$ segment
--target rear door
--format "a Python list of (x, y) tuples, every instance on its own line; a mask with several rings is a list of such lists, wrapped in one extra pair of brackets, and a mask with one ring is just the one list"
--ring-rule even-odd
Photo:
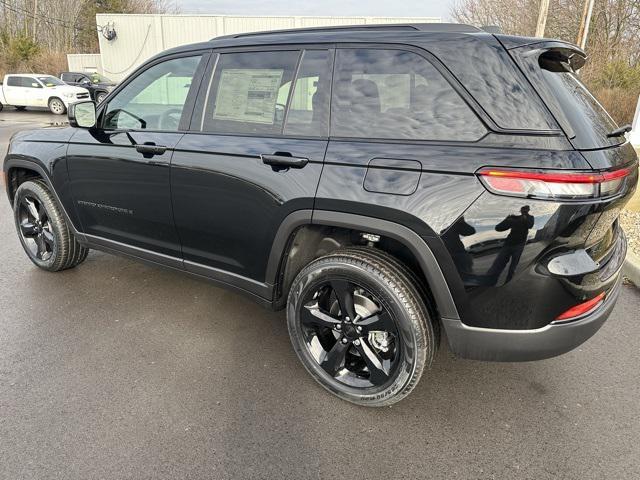
[(24, 86), (24, 82), (31, 80), (26, 77), (12, 75), (7, 77), (7, 80), (3, 86), (3, 90), (7, 104), (11, 105), (20, 106), (26, 105), (26, 90)]
[(172, 161), (171, 178), (175, 221), (181, 240), (186, 269), (215, 278), (226, 272), (225, 280), (268, 298), (270, 291), (265, 284), (267, 262), (276, 231), (287, 215), (299, 210), (312, 210), (328, 139), (328, 120), (333, 52), (328, 48), (287, 48), (219, 52), (201, 88), (191, 129), (178, 144)]

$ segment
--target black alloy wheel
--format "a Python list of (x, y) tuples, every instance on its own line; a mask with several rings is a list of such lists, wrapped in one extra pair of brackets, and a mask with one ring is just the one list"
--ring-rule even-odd
[(337, 250), (313, 261), (303, 268), (292, 283), (287, 302), (287, 322), (293, 348), (306, 369), (318, 383), (335, 395), (350, 402), (365, 406), (386, 406), (401, 400), (414, 389), (423, 372), (431, 363), (436, 347), (436, 330), (419, 280), (407, 267), (386, 253), (372, 248), (351, 247)]
[(379, 299), (362, 287), (347, 280), (334, 279), (320, 285), (317, 289), (306, 296), (300, 316), (306, 346), (320, 366), (325, 372), (339, 382), (356, 387), (379, 387), (388, 382), (398, 362), (400, 345), (397, 341), (398, 332), (391, 314), (383, 307)]
[(21, 243), (30, 260), (39, 267), (48, 271), (59, 271), (74, 267), (83, 262), (87, 257), (89, 250), (78, 242), (56, 199), (45, 182), (39, 179), (32, 179), (22, 183), (15, 192), (13, 209), (16, 228)]
[(50, 259), (56, 247), (56, 241), (50, 220), (44, 207), (36, 197), (31, 195), (25, 195), (20, 202), (18, 212), (19, 232), (23, 241), (23, 245), (27, 246), (33, 256), (40, 260), (45, 261)]

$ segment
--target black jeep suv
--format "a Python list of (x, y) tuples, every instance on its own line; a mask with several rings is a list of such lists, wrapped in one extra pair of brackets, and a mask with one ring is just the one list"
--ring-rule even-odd
[(76, 103), (69, 111), (70, 125), (18, 133), (12, 140), (4, 166), (8, 196), (13, 205), (18, 235), (30, 260), (45, 270), (58, 271), (79, 265), (91, 248), (122, 254), (189, 273), (235, 289), (274, 309), (286, 308), (292, 345), (307, 370), (323, 387), (347, 401), (370, 406), (388, 405), (408, 395), (431, 362), (443, 331), (454, 354), (473, 359), (519, 361), (547, 358), (571, 350), (595, 333), (610, 314), (618, 294), (626, 242), (618, 221), (619, 211), (633, 193), (638, 180), (638, 159), (624, 135), (575, 75), (585, 61), (585, 52), (565, 42), (491, 34), (465, 25), (428, 24), (328, 28), (243, 34), (172, 49), (147, 61), (96, 107), (92, 102)]

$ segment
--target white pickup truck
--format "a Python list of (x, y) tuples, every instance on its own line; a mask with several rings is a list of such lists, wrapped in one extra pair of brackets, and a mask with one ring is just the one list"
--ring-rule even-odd
[(11, 105), (19, 110), (23, 110), (27, 107), (48, 107), (52, 113), (60, 115), (65, 113), (69, 104), (90, 99), (89, 91), (85, 88), (68, 85), (54, 76), (42, 74), (9, 74), (4, 77), (4, 81), (0, 87), (0, 110), (6, 105)]

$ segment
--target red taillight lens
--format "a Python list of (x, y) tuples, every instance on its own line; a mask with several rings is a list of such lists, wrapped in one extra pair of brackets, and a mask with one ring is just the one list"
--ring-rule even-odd
[(506, 169), (486, 167), (481, 169), (477, 172), (487, 189), (494, 193), (514, 196), (533, 197), (548, 199), (581, 199), (611, 196), (618, 192), (621, 188), (625, 179), (631, 172), (630, 168), (601, 172), (576, 172), (542, 171)]
[(598, 307), (603, 301), (605, 297), (605, 292), (604, 292), (587, 301), (570, 308), (556, 318), (555, 322), (563, 321), (567, 321), (583, 315)]

